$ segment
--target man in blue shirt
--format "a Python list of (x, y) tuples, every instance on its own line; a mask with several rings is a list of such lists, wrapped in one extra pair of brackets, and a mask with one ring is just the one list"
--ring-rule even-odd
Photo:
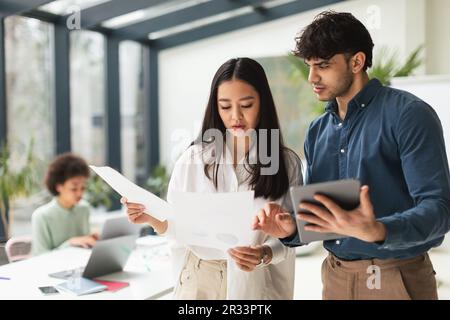
[[(335, 241), (325, 241), (324, 246), (330, 253), (322, 266), (323, 299), (437, 299), (435, 273), (427, 253), (431, 248), (439, 246), (450, 229), (450, 177), (441, 124), (434, 110), (422, 100), (409, 93), (383, 86), (377, 79), (369, 80), (366, 70), (371, 66), (373, 43), (369, 33), (362, 23), (350, 14), (327, 11), (316, 17), (297, 39), (295, 54), (309, 66), (309, 80), (318, 99), (328, 102), (325, 113), (310, 124), (305, 143), (305, 154), (307, 162), (306, 184), (345, 179), (357, 179), (361, 181), (360, 206), (352, 211), (345, 211), (327, 197), (319, 195), (315, 197), (326, 208), (304, 203), (298, 208), (315, 213), (309, 216), (298, 212), (297, 217), (310, 223), (306, 230), (341, 234), (349, 237)], [(279, 238), (287, 246), (301, 246), (293, 216), (273, 202), (258, 213), (253, 227)]]

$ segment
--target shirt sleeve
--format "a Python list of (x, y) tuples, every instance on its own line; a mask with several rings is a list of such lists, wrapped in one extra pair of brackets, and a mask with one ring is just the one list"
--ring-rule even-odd
[(87, 204), (83, 212), (81, 224), (81, 234), (82, 236), (89, 235), (91, 234), (90, 219), (89, 221), (90, 215), (90, 208)]
[[(185, 159), (185, 155), (182, 155), (175, 165), (171, 175), (168, 187), (167, 196), (167, 202), (171, 204), (173, 203), (173, 196), (174, 192), (180, 191), (184, 191), (183, 185), (183, 181), (185, 180), (186, 171), (189, 164), (188, 160)], [(166, 232), (160, 235), (166, 236), (171, 239), (175, 239), (175, 222), (173, 216), (168, 216), (167, 220), (168, 224)]]
[[(303, 184), (302, 165), (300, 158), (296, 156), (291, 167), (289, 180), (290, 182), (290, 186), (297, 186)], [(279, 239), (284, 246), (289, 247), (294, 247), (301, 246), (299, 236), (297, 230), (292, 236), (280, 239)], [(285, 197), (282, 206), (289, 211), (295, 220), (296, 218), (296, 211), (293, 205), (291, 199), (289, 191)]]
[(57, 249), (63, 249), (71, 246), (70, 241), (70, 239), (69, 239), (65, 241), (58, 246)]
[(271, 237), (270, 237), (265, 241), (264, 245), (266, 245), (271, 248), (272, 252), (272, 259), (269, 264), (277, 264), (282, 261), (283, 261), (289, 256), (290, 252), (291, 249), (283, 244), (279, 239)]
[(415, 204), (411, 209), (378, 219), (385, 225), (387, 233), (385, 241), (381, 244), (380, 248), (392, 250), (403, 249), (421, 245), (445, 235), (450, 230), (450, 179), (447, 156), (445, 149), (442, 126), (437, 115), (432, 108), (422, 101), (414, 101), (402, 112), (397, 125), (396, 133), (401, 164), (408, 190)]
[(32, 215), (32, 255), (39, 255), (46, 252), (53, 250), (51, 235), (49, 228), (44, 216), (38, 212), (34, 212)]

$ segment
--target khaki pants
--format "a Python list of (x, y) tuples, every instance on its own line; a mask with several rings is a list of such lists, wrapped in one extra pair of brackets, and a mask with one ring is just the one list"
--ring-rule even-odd
[(341, 260), (331, 254), (323, 261), (322, 268), (323, 300), (424, 300), (434, 300), (438, 299), (437, 292), (437, 287), (434, 269), (427, 253), (413, 258), (402, 260), (393, 259), (383, 260), (376, 259), (368, 260), (346, 261)]
[(180, 275), (179, 282), (174, 295), (174, 299), (185, 300), (226, 300), (227, 284), (227, 264), (226, 260), (203, 260), (196, 257), (193, 253), (189, 251), (187, 257), (185, 265)]

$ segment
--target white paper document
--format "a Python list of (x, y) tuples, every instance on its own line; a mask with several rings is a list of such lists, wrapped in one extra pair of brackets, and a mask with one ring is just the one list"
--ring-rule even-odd
[(162, 221), (166, 220), (168, 215), (172, 214), (172, 208), (170, 204), (148, 191), (138, 186), (130, 181), (117, 171), (107, 166), (101, 167), (91, 166), (89, 167), (95, 172), (118, 193), (123, 197), (127, 198), (128, 202), (141, 204), (145, 206), (145, 213), (149, 214), (157, 219)]
[(250, 246), (255, 232), (251, 228), (252, 219), (256, 212), (254, 212), (254, 191), (244, 191), (246, 192), (224, 193), (205, 193), (173, 192), (173, 209), (175, 224), (176, 241), (182, 244), (212, 248), (223, 250), (238, 246)]

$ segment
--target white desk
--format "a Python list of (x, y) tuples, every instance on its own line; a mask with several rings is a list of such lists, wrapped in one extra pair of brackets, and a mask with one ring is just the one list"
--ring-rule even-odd
[(129, 282), (129, 286), (115, 292), (103, 291), (103, 292), (80, 296), (64, 292), (54, 295), (44, 296), (37, 287), (44, 286), (53, 286), (65, 281), (49, 277), (49, 273), (76, 268), (85, 265), (89, 258), (91, 250), (73, 247), (55, 251), (25, 260), (5, 265), (0, 267), (0, 277), (8, 277), (12, 280), (0, 280), (0, 300), (13, 299), (52, 299), (56, 300), (67, 299), (86, 299), (93, 300), (114, 299), (129, 300), (156, 299), (169, 293), (172, 289), (172, 275), (170, 262), (168, 254), (169, 250), (167, 243), (153, 236), (138, 239), (136, 247), (132, 253), (123, 271), (98, 278), (104, 280), (122, 281)]

